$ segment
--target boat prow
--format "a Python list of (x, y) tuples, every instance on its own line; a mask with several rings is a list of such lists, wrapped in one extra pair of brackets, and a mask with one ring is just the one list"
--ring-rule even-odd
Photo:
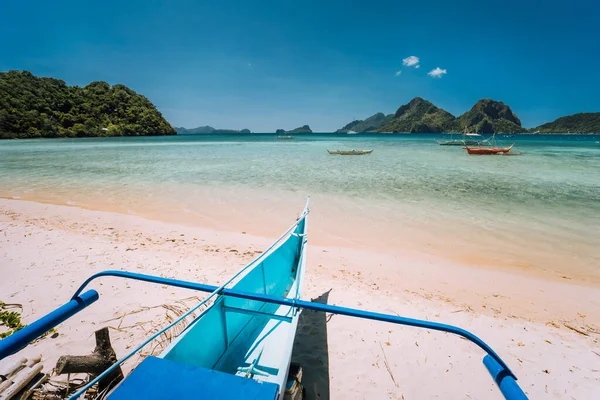
[[(298, 322), (299, 310), (293, 307), (232, 297), (221, 296), (192, 323), (191, 327), (170, 344), (158, 358), (191, 367), (218, 372), (244, 378), (252, 378), (257, 382), (277, 385), (279, 396), (284, 391), (290, 363), (293, 344)], [(253, 262), (253, 266), (235, 281), (231, 289), (245, 292), (291, 299), (300, 299), (305, 267), (306, 221), (306, 211), (285, 240)], [(236, 380), (230, 380), (233, 385)]]

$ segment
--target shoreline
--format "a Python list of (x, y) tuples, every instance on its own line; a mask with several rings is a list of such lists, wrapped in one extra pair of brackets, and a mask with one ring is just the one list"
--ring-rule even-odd
[[(449, 323), (468, 329), (486, 341), (509, 363), (532, 398), (568, 393), (577, 398), (588, 398), (600, 388), (600, 378), (593, 372), (599, 356), (590, 351), (600, 339), (600, 293), (598, 289), (568, 281), (557, 281), (521, 275), (495, 268), (477, 268), (421, 254), (386, 254), (360, 249), (310, 244), (310, 215), (306, 278), (303, 299), (326, 299), (328, 303)], [(155, 221), (136, 216), (24, 201), (0, 200), (0, 258), (3, 278), (0, 284), (0, 300), (23, 304), (23, 321), (27, 323), (65, 302), (84, 279), (98, 270), (121, 268), (133, 271), (215, 284), (221, 283), (270, 244), (278, 234), (264, 237), (238, 232), (228, 232)], [(379, 398), (385, 395), (410, 398), (442, 397), (463, 398), (466, 392), (476, 398), (492, 398), (497, 390), (481, 364), (480, 350), (451, 336), (391, 325), (362, 323), (339, 315), (320, 322), (315, 315), (299, 326), (294, 358), (304, 366), (307, 392), (329, 394), (320, 398), (355, 397), (359, 393), (368, 398)], [(174, 304), (197, 294), (189, 291), (105, 278), (92, 286), (100, 292), (100, 302), (58, 327), (59, 336), (55, 339), (46, 338), (23, 350), (23, 356), (43, 353), (45, 369), (49, 370), (61, 354), (88, 354), (93, 349), (93, 331), (104, 325), (112, 326), (111, 335), (118, 356), (147, 336), (153, 326), (164, 325), (164, 311), (160, 304)], [(394, 384), (384, 366), (384, 354), (399, 385)], [(576, 333), (564, 324), (580, 329), (590, 329), (587, 336)], [(145, 311), (123, 317), (126, 313), (141, 309)], [(441, 385), (427, 385), (436, 378)], [(282, 232), (294, 215), (282, 224)]]
[[(61, 137), (53, 137), (49, 136), (43, 137), (29, 137), (25, 138), (17, 137), (0, 137), (0, 141), (27, 140), (57, 140), (104, 139), (127, 138), (160, 137), (164, 137), (181, 136), (185, 137), (204, 136), (242, 136), (246, 137), (257, 136), (271, 136), (275, 137), (280, 134), (273, 132), (259, 132), (241, 133), (207, 133), (185, 134), (175, 133), (177, 134), (156, 134), (136, 135), (92, 136), (76, 137), (78, 136), (69, 137), (65, 136)], [(414, 136), (427, 135), (455, 135), (464, 133), (463, 131), (447, 132), (382, 132), (371, 131), (367, 132), (357, 132), (353, 134), (349, 134), (346, 132), (312, 132), (308, 133), (304, 132), (295, 134), (300, 136), (323, 135), (334, 135), (342, 137), (349, 135), (410, 135)], [(538, 136), (593, 136), (600, 135), (600, 132), (591, 133), (577, 132), (578, 133), (566, 132), (496, 132), (496, 135)]]
[[(425, 255), (463, 265), (468, 265), (478, 269), (496, 269), (534, 278), (538, 277), (555, 281), (567, 281), (591, 287), (600, 287), (600, 273), (590, 258), (580, 259), (578, 254), (587, 254), (591, 243), (581, 244), (581, 253), (572, 248), (575, 244), (568, 243), (570, 254), (547, 245), (544, 237), (550, 231), (530, 232), (537, 237), (521, 237), (518, 243), (506, 238), (513, 233), (501, 227), (493, 229), (466, 225), (459, 220), (450, 220), (445, 223), (445, 232), (451, 240), (442, 240), (435, 229), (442, 224), (432, 225), (417, 219), (413, 221), (409, 211), (403, 210), (391, 218), (403, 226), (395, 229), (385, 218), (385, 209), (364, 216), (357, 212), (365, 204), (349, 202), (340, 205), (341, 198), (319, 195), (312, 198), (311, 202), (314, 206), (311, 214), (316, 217), (316, 223), (311, 224), (312, 243), (322, 246), (346, 247), (391, 254), (400, 252), (418, 257)], [(65, 193), (46, 195), (25, 195), (15, 196), (0, 194), (0, 201), (23, 201), (138, 217), (155, 221), (232, 233), (246, 231), (262, 237), (274, 237), (284, 226), (278, 222), (284, 220), (287, 216), (297, 214), (303, 203), (298, 195), (284, 193), (280, 194), (287, 202), (279, 207), (276, 200), (269, 199), (261, 192), (250, 192), (246, 200), (226, 200), (235, 194), (223, 189), (210, 188), (207, 193), (218, 195), (204, 200), (193, 211), (182, 206), (160, 200), (153, 206), (148, 206), (144, 198), (130, 198), (120, 193), (118, 203), (92, 202), (90, 196), (79, 198)], [(533, 252), (520, 241), (535, 243), (537, 249)], [(336, 206), (344, 207), (344, 211), (353, 215), (348, 219)], [(497, 251), (499, 237), (504, 247), (501, 252)], [(370, 229), (362, 232), (365, 225)], [(257, 205), (262, 202), (264, 207)]]

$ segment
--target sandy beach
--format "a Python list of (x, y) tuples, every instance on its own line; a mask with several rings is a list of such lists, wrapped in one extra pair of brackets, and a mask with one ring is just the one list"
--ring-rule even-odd
[(0, 149), (0, 400), (204, 399), (319, 400), (537, 399), (600, 400), (600, 51), (600, 1), (501, 2), (350, 2), (288, 1), (70, 2), (66, 8), (50, 2), (3, 1), (0, 10)]
[[(600, 289), (586, 281), (493, 268), (480, 268), (434, 257), (425, 253), (400, 251), (384, 253), (352, 248), (310, 245), (310, 223), (304, 298), (334, 304), (448, 323), (464, 327), (488, 342), (510, 365), (530, 398), (592, 399), (600, 389)], [(266, 248), (276, 237), (257, 236), (254, 232), (228, 232), (166, 223), (129, 215), (33, 202), (1, 199), (0, 204), (0, 300), (23, 305), (23, 322), (30, 322), (67, 301), (80, 283), (92, 273), (107, 269), (119, 269), (216, 284), (222, 282)], [(309, 398), (380, 398), (403, 399), (448, 398), (499, 399), (501, 395), (481, 363), (483, 352), (463, 339), (446, 334), (305, 311), (301, 317), (293, 358), (302, 364)], [(100, 292), (100, 301), (58, 327), (58, 337), (42, 339), (21, 352), (25, 357), (42, 353), (45, 370), (50, 370), (62, 354), (89, 354), (94, 347), (93, 331), (108, 325), (115, 349), (120, 356), (166, 322), (171, 309), (192, 305), (203, 294), (106, 277), (91, 286)], [(293, 215), (279, 226), (281, 233), (293, 220)], [(126, 371), (141, 360), (135, 356), (126, 365)]]

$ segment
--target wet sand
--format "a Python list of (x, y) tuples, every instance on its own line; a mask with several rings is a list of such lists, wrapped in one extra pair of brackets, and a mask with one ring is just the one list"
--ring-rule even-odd
[[(550, 216), (539, 222), (532, 216), (530, 221), (494, 214), (494, 219), (488, 220), (465, 209), (452, 214), (423, 203), (413, 204), (381, 201), (319, 193), (311, 197), (312, 220), (311, 227), (311, 243), (326, 247), (349, 247), (366, 251), (389, 254), (416, 254), (416, 259), (425, 255), (479, 268), (498, 268), (532, 276), (571, 280), (595, 286), (600, 285), (600, 254), (597, 250), (595, 223), (590, 220), (584, 227), (574, 221), (567, 227), (561, 219), (553, 220)], [(206, 188), (190, 197), (186, 193), (175, 191), (153, 195), (143, 192), (117, 191), (113, 188), (103, 193), (94, 194), (80, 189), (65, 191), (50, 188), (43, 194), (20, 195), (16, 199), (138, 216), (153, 220), (220, 231), (247, 232), (266, 237), (277, 237), (283, 228), (282, 221), (288, 221), (291, 216), (297, 216), (305, 200), (304, 194), (279, 190), (216, 188)], [(0, 199), (12, 200), (12, 196), (3, 195), (0, 188)]]

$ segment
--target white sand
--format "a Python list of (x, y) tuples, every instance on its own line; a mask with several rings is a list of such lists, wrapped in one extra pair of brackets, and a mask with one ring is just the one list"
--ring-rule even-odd
[[(593, 399), (600, 393), (600, 289), (584, 281), (561, 279), (517, 271), (461, 265), (417, 252), (382, 253), (339, 247), (319, 247), (310, 245), (310, 225), (305, 299), (327, 297), (328, 303), (449, 323), (468, 329), (490, 344), (518, 375), (520, 384), (532, 398)], [(273, 241), (277, 234), (270, 238), (170, 224), (115, 213), (91, 211), (72, 207), (0, 199), (0, 301), (23, 304), (23, 320), (29, 323), (67, 301), (80, 283), (92, 273), (106, 269), (119, 269), (216, 284), (221, 283)], [(309, 398), (372, 398), (413, 399), (444, 398), (498, 399), (502, 398), (481, 362), (484, 353), (471, 343), (448, 334), (305, 311), (297, 335), (294, 358), (302, 364)], [(165, 309), (153, 308), (118, 320), (106, 321), (143, 307), (152, 307), (203, 294), (183, 290), (105, 277), (90, 286), (100, 292), (100, 301), (58, 327), (59, 337), (42, 339), (19, 354), (26, 356), (42, 353), (45, 370), (51, 370), (60, 354), (88, 354), (94, 347), (93, 331), (103, 326), (120, 327), (110, 332), (119, 357), (150, 334), (151, 327), (165, 324)], [(281, 232), (293, 222), (294, 214), (279, 227)], [(587, 333), (587, 337), (568, 328), (564, 324)]]

